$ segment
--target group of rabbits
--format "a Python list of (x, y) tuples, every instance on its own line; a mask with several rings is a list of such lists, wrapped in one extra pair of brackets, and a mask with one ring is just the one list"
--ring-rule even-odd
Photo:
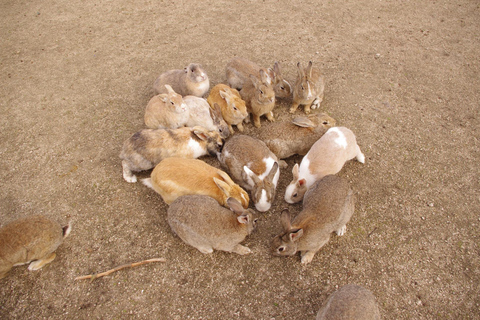
[[(318, 109), (323, 99), (324, 78), (311, 61), (305, 69), (298, 63), (298, 74), (293, 87), (284, 79), (278, 62), (271, 68), (264, 68), (244, 58), (233, 58), (226, 66), (227, 84), (218, 84), (210, 90), (210, 82), (206, 72), (199, 64), (191, 63), (185, 69), (167, 71), (156, 79), (153, 86), (156, 94), (146, 105), (144, 120), (147, 128), (136, 132), (124, 142), (120, 155), (124, 180), (131, 183), (137, 182), (136, 172), (153, 169), (149, 178), (141, 180), (144, 184), (157, 192), (168, 205), (167, 220), (171, 228), (183, 241), (204, 253), (212, 253), (214, 249), (248, 255), (252, 250), (240, 244), (255, 228), (257, 221), (255, 211), (248, 207), (251, 199), (257, 211), (267, 212), (274, 201), (281, 168), (287, 167), (286, 158), (296, 154), (304, 156), (300, 164), (295, 164), (292, 170), (293, 179), (286, 189), (284, 198), (287, 203), (303, 202), (303, 210), (292, 220), (287, 210), (283, 211), (280, 218), (284, 231), (272, 240), (272, 254), (289, 257), (300, 251), (302, 264), (310, 263), (318, 250), (327, 242), (332, 232), (343, 235), (354, 210), (355, 197), (347, 181), (336, 175), (347, 161), (355, 158), (362, 164), (365, 160), (352, 131), (344, 127), (335, 127), (336, 121), (324, 113), (311, 113), (311, 109)], [(40, 234), (18, 240), (39, 244), (33, 240), (36, 236), (47, 240), (34, 256), (30, 256), (34, 249), (23, 253), (22, 243), (16, 251), (4, 249), (13, 231), (21, 225), (10, 224), (0, 230), (0, 279), (13, 266), (35, 260), (28, 269), (38, 269), (55, 258), (54, 251), (69, 232), (70, 226), (62, 228), (57, 224), (36, 217), (17, 222), (32, 230), (34, 224), (44, 228)], [(288, 121), (275, 121), (274, 110), (276, 99), (291, 97), (293, 102), (289, 113), (295, 113), (299, 105), (303, 105), (305, 114)], [(244, 123), (249, 124), (251, 116), (258, 138), (235, 132), (234, 125), (240, 133), (244, 131)], [(216, 157), (225, 171), (210, 165), (198, 158), (209, 155)], [(263, 115), (269, 121), (262, 126), (261, 121)], [(329, 319), (318, 312), (318, 319)]]

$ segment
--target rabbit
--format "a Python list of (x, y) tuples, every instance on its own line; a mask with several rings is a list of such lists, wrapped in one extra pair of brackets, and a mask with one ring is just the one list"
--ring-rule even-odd
[(251, 253), (250, 249), (240, 244), (255, 229), (257, 220), (252, 209), (244, 209), (239, 201), (231, 197), (227, 198), (226, 202), (230, 210), (223, 207), (214, 199), (208, 196), (202, 195), (185, 195), (176, 199), (170, 206), (167, 211), (167, 221), (174, 233), (178, 235), (184, 242), (194, 247), (204, 254), (212, 253), (214, 249), (229, 252), (233, 252), (242, 255)]
[(180, 69), (170, 70), (160, 75), (155, 81), (153, 87), (156, 93), (165, 93), (164, 85), (168, 84), (179, 94), (182, 96), (193, 95), (199, 97), (203, 97), (208, 91), (210, 87), (209, 79), (207, 74), (200, 64), (194, 63), (190, 63), (186, 68)]
[(124, 142), (120, 157), (122, 159), (123, 177), (127, 182), (134, 183), (138, 180), (132, 172), (152, 169), (162, 160), (169, 157), (198, 158), (205, 155), (217, 156), (217, 153), (220, 153), (224, 143), (218, 131), (209, 131), (203, 127), (196, 126), (192, 128), (186, 127), (175, 129), (144, 129), (134, 134)]
[(268, 149), (264, 142), (250, 136), (244, 135), (235, 135), (225, 142), (222, 153), (217, 156), (220, 162), (229, 172), (233, 180), (246, 190), (251, 191), (251, 198), (257, 210), (261, 212), (265, 212), (269, 210), (276, 193), (276, 189), (280, 174), (277, 157)]
[(336, 125), (336, 120), (322, 113), (320, 114), (311, 114), (306, 117), (302, 116), (294, 118), (292, 121), (284, 121), (272, 123), (261, 127), (257, 131), (257, 136), (260, 140), (264, 141), (268, 148), (276, 155), (278, 159), (285, 159), (297, 154), (304, 156), (310, 149), (313, 144), (330, 128)]
[(241, 97), (238, 91), (224, 84), (218, 84), (213, 87), (208, 96), (207, 101), (213, 109), (216, 104), (220, 105), (222, 116), (225, 121), (228, 125), (230, 133), (233, 134), (234, 132), (232, 125), (236, 125), (239, 131), (243, 132), (244, 128), (243, 125), (243, 121), (248, 115), (245, 101)]
[(227, 64), (226, 71), (227, 82), (230, 86), (239, 90), (243, 87), (245, 83), (250, 81), (249, 76), (251, 74), (256, 76), (260, 76), (260, 70), (262, 69), (268, 73), (268, 83), (272, 85), (275, 93), (275, 96), (279, 98), (286, 98), (290, 96), (292, 92), (291, 86), (283, 77), (280, 68), (280, 63), (275, 61), (273, 69), (268, 69), (262, 68), (253, 62), (243, 58), (234, 58)]
[(335, 175), (329, 175), (321, 179), (305, 194), (302, 211), (291, 222), (288, 210), (284, 210), (281, 216), (281, 220), (284, 232), (273, 239), (272, 246), (273, 254), (281, 256), (291, 256), (300, 250), (302, 264), (306, 264), (311, 262), (316, 252), (324, 245), (328, 242), (331, 233), (335, 231), (339, 236), (344, 235), (346, 228), (346, 224), (350, 219), (354, 211), (354, 206), (355, 200), (354, 195), (347, 181)]
[(293, 177), (292, 182), (287, 186), (285, 194), (285, 201), (289, 203), (295, 203), (301, 201), (306, 191), (318, 180), (327, 175), (339, 173), (346, 161), (356, 158), (361, 163), (365, 163), (365, 158), (358, 145), (355, 136), (352, 131), (344, 127), (332, 127), (318, 140), (314, 144), (303, 158), (299, 167), (296, 163), (292, 169)]
[[(273, 111), (275, 104), (275, 94), (272, 86), (268, 81), (269, 77), (262, 68), (260, 71), (260, 79), (253, 75), (249, 75), (250, 81), (245, 83), (240, 92), (241, 97), (246, 103), (248, 113), (252, 114), (254, 127), (261, 128), (260, 118), (263, 114), (271, 122), (275, 122)], [(249, 117), (245, 118), (246, 122), (249, 122)]]
[(316, 320), (334, 320), (338, 319), (347, 320), (380, 320), (380, 312), (373, 293), (369, 290), (361, 286), (352, 284), (348, 284), (339, 289), (331, 295), (317, 313)]
[(42, 215), (33, 215), (27, 217), (15, 220), (0, 228), (0, 279), (5, 277), (7, 273), (12, 267), (30, 263), (28, 270), (32, 271), (41, 269), (45, 265), (53, 261), (56, 256), (55, 251), (62, 243), (64, 239), (70, 234), (71, 228), (71, 223), (64, 227), (52, 220)]
[(218, 131), (223, 139), (227, 139), (230, 135), (230, 133), (228, 125), (223, 118), (220, 107), (215, 103), (212, 109), (206, 99), (189, 95), (191, 96), (185, 96), (183, 99), (189, 110), (189, 117), (186, 123), (186, 127), (202, 126), (211, 131)]
[(304, 113), (309, 114), (311, 110), (319, 108), (324, 96), (324, 78), (321, 74), (319, 69), (314, 67), (311, 61), (310, 61), (307, 67), (303, 70), (299, 61), (298, 65), (297, 63), (298, 73), (293, 89), (293, 101), (292, 106), (289, 111), (291, 113), (295, 113), (299, 105), (304, 105)]
[(170, 205), (174, 200), (183, 195), (192, 194), (197, 194), (210, 196), (219, 202), (223, 206), (227, 206), (227, 198), (232, 197), (241, 203), (244, 208), (248, 208), (249, 204), (249, 197), (246, 191), (232, 181), (228, 174), (221, 170), (209, 165), (203, 161), (194, 159), (177, 158), (173, 157), (162, 160), (153, 170), (150, 178), (141, 180), (145, 185), (151, 188), (161, 195), (164, 201)]
[(166, 128), (173, 129), (185, 126), (189, 118), (189, 112), (187, 106), (184, 102), (183, 98), (173, 90), (171, 86), (165, 84), (165, 86), (169, 93), (156, 95), (150, 99), (145, 111), (144, 120), (147, 127), (153, 129)]

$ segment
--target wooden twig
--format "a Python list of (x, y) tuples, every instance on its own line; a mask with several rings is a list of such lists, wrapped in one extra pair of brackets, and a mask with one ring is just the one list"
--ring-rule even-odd
[(89, 279), (94, 280), (101, 277), (106, 276), (112, 273), (120, 270), (125, 268), (134, 267), (145, 264), (155, 262), (163, 262), (167, 261), (163, 258), (155, 258), (151, 259), (145, 260), (142, 261), (129, 264), (122, 265), (109, 270), (104, 272), (82, 276), (75, 278), (75, 280), (80, 280)]

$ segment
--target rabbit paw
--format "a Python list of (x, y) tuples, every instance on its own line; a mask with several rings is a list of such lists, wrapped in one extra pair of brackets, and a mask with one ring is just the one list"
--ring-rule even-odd
[(321, 100), (318, 98), (316, 98), (313, 102), (311, 106), (311, 109), (318, 109), (320, 106)]
[(249, 254), (253, 251), (247, 247), (241, 245), (237, 245), (232, 251), (238, 254), (243, 255)]
[(41, 259), (37, 260), (36, 260), (30, 263), (29, 267), (28, 268), (29, 271), (33, 271), (41, 269), (43, 266), (49, 263), (55, 259), (56, 255), (54, 252)]
[(305, 251), (307, 252), (302, 252), (301, 257), (301, 263), (303, 264), (307, 264), (311, 262), (312, 261), (315, 254), (315, 252), (311, 251)]
[(357, 161), (363, 164), (364, 162), (365, 164), (365, 158), (364, 154), (360, 152), (356, 157)]
[(343, 236), (345, 233), (347, 228), (345, 224), (344, 227), (343, 225), (340, 229), (336, 230), (336, 234), (339, 236)]
[(206, 254), (210, 254), (214, 252), (212, 251), (214, 251), (212, 247), (197, 247), (197, 248), (201, 253)]

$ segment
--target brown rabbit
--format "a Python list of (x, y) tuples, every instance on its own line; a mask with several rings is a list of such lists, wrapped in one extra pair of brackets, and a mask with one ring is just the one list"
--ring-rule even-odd
[(166, 93), (164, 86), (167, 84), (171, 86), (175, 91), (182, 96), (192, 95), (202, 97), (208, 92), (210, 85), (209, 79), (204, 69), (198, 63), (190, 63), (186, 68), (180, 69), (170, 70), (160, 75), (155, 81), (153, 87), (156, 93)]
[(358, 285), (349, 284), (340, 288), (329, 297), (317, 314), (316, 320), (380, 320), (380, 314), (378, 306), (375, 300), (375, 297), (371, 291)]
[(205, 128), (210, 131), (214, 130), (219, 132), (220, 136), (224, 139), (228, 138), (230, 135), (230, 133), (228, 125), (223, 118), (220, 106), (215, 103), (212, 109), (206, 99), (194, 96), (187, 96), (182, 98), (189, 109), (189, 118), (185, 125), (188, 127), (201, 126)]
[(145, 111), (144, 120), (147, 127), (153, 129), (165, 128), (166, 129), (173, 129), (185, 126), (189, 118), (189, 111), (181, 96), (174, 91), (169, 85), (164, 85), (168, 92), (165, 94), (160, 94), (152, 97), (147, 106)]
[(327, 115), (323, 114), (311, 114), (307, 117), (297, 117), (291, 121), (284, 121), (272, 123), (263, 126), (257, 130), (258, 138), (263, 141), (272, 152), (280, 159), (284, 159), (296, 154), (305, 155), (316, 141), (330, 128), (336, 125), (336, 121)]
[(289, 113), (294, 113), (297, 109), (299, 105), (305, 105), (304, 110), (306, 114), (310, 113), (311, 109), (318, 109), (324, 97), (324, 79), (319, 70), (320, 69), (313, 67), (311, 60), (307, 67), (303, 71), (300, 62), (297, 64), (298, 72), (297, 78), (293, 90), (293, 103)]
[(289, 82), (286, 81), (281, 72), (280, 65), (279, 61), (274, 63), (273, 74), (272, 84), (275, 92), (275, 96), (279, 98), (287, 98), (291, 96), (292, 94), (292, 88)]
[(53, 261), (56, 255), (55, 251), (61, 244), (64, 238), (68, 236), (71, 230), (70, 224), (62, 228), (59, 224), (44, 216), (40, 215), (35, 215), (24, 218), (18, 219), (4, 226), (0, 230), (0, 279), (6, 276), (7, 272), (14, 266), (30, 263), (28, 270), (39, 270), (45, 265)]
[(269, 69), (262, 68), (257, 64), (247, 59), (239, 57), (235, 57), (227, 63), (226, 70), (226, 74), (227, 82), (229, 86), (238, 90), (241, 90), (246, 83), (250, 82), (249, 76), (253, 75), (260, 78), (260, 70), (263, 70), (268, 77), (264, 79), (269, 83), (267, 84), (272, 84), (273, 70)]
[(350, 219), (354, 211), (354, 195), (347, 181), (335, 175), (329, 175), (317, 182), (305, 195), (303, 202), (303, 209), (290, 223), (290, 216), (287, 211), (282, 212), (281, 221), (284, 229), (283, 233), (274, 238), (272, 245), (273, 254), (281, 256), (291, 256), (300, 250), (302, 264), (306, 264), (311, 262), (316, 252), (324, 245), (328, 242), (331, 233), (335, 231), (340, 236), (344, 234), (346, 230), (346, 224)]
[(174, 233), (175, 233), (186, 243), (194, 247), (204, 254), (208, 253), (212, 253), (214, 249), (228, 252), (232, 252), (243, 255), (251, 253), (250, 249), (240, 244), (254, 229), (257, 221), (253, 209), (244, 209), (240, 203), (234, 198), (228, 198), (226, 202), (230, 210), (223, 207), (214, 199), (208, 196), (202, 195), (185, 195), (176, 199), (170, 206), (167, 212), (168, 216), (167, 220)]
[(228, 171), (234, 180), (242, 187), (247, 190), (251, 191), (251, 197), (257, 210), (261, 212), (265, 212), (269, 210), (276, 194), (276, 189), (280, 174), (277, 157), (270, 151), (263, 141), (250, 136), (237, 134), (231, 137), (225, 144), (221, 154), (218, 155), (219, 161)]
[(192, 128), (186, 127), (175, 129), (144, 129), (134, 134), (128, 139), (124, 143), (120, 156), (122, 160), (123, 176), (126, 182), (135, 183), (137, 179), (133, 172), (148, 170), (156, 166), (162, 160), (169, 157), (198, 158), (205, 155), (217, 156), (220, 153), (223, 146), (223, 140), (218, 131), (209, 131), (203, 127), (197, 126)]
[(210, 196), (216, 200), (223, 206), (227, 206), (227, 198), (232, 197), (241, 203), (244, 208), (248, 208), (249, 204), (249, 195), (223, 171), (207, 164), (203, 161), (195, 159), (173, 158), (167, 158), (160, 162), (151, 173), (151, 178), (141, 180), (144, 184), (159, 193), (167, 204), (171, 204), (174, 200), (183, 195), (192, 194), (197, 194)]
[(213, 87), (208, 96), (207, 100), (210, 105), (213, 109), (216, 104), (220, 105), (222, 116), (228, 125), (230, 133), (233, 134), (234, 132), (232, 125), (236, 125), (240, 132), (243, 132), (244, 128), (243, 125), (243, 121), (248, 115), (245, 101), (241, 97), (238, 91), (224, 84), (218, 84)]
[[(263, 114), (271, 122), (275, 121), (273, 111), (275, 104), (275, 94), (271, 84), (268, 81), (269, 77), (264, 70), (260, 70), (260, 79), (253, 75), (248, 76), (251, 81), (244, 84), (243, 88), (240, 90), (240, 94), (243, 100), (245, 100), (247, 107), (247, 111), (252, 114), (254, 126), (258, 128), (261, 127), (260, 118)], [(246, 120), (248, 123), (249, 119), (247, 116)]]

